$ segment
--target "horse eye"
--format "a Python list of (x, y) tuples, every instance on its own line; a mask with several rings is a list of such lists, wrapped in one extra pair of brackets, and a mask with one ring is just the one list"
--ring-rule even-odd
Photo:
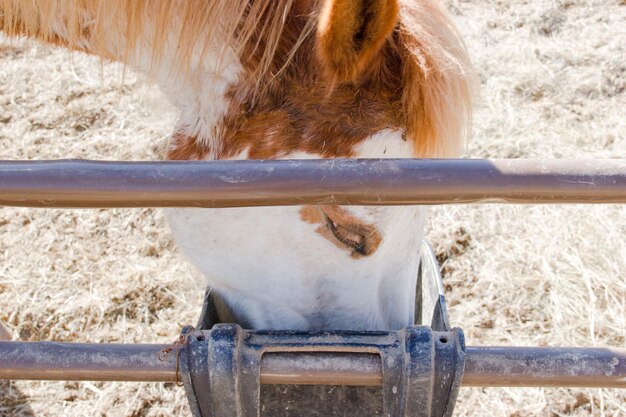
[(327, 226), (336, 239), (346, 246), (353, 249), (357, 253), (362, 255), (366, 255), (365, 251), (365, 247), (366, 237), (335, 222), (327, 217)]
[(374, 226), (365, 224), (355, 219), (346, 219), (345, 216), (335, 216), (329, 215), (328, 211), (323, 211), (327, 228), (336, 240), (343, 245), (353, 250), (353, 256), (367, 256), (375, 252), (379, 245), (381, 240), (380, 234)]

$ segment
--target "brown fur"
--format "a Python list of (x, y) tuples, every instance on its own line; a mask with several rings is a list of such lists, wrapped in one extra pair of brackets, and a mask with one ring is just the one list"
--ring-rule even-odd
[[(253, 80), (236, 85), (230, 93), (231, 106), (223, 126), (222, 148), (217, 153), (218, 159), (231, 157), (247, 149), (250, 159), (266, 159), (279, 158), (294, 152), (305, 152), (326, 158), (339, 157), (353, 157), (354, 147), (364, 140), (382, 129), (401, 129), (406, 125), (402, 104), (402, 60), (396, 48), (390, 47), (382, 52), (368, 73), (357, 83), (343, 83), (335, 86), (327, 77), (316, 56), (311, 53), (315, 40), (312, 36), (305, 39), (289, 65), (282, 69), (281, 76), (268, 81), (262, 95), (255, 89)], [(295, 35), (291, 37), (284, 37), (277, 47), (277, 58), (285, 57), (299, 38)], [(295, 33), (305, 29), (307, 23), (306, 19), (295, 17), (287, 21), (285, 28)], [(283, 64), (278, 59), (271, 71), (280, 71)]]
[(179, 132), (173, 135), (166, 153), (166, 159), (171, 160), (178, 160), (182, 161), (187, 160), (201, 160), (205, 158), (208, 151), (206, 146), (199, 144), (196, 138), (184, 134)]
[(323, 6), (317, 27), (317, 53), (329, 78), (341, 82), (356, 80), (380, 51), (384, 44), (390, 37), (398, 21), (399, 6), (397, 0), (327, 0)]
[[(413, 142), (416, 156), (431, 157), (456, 155), (460, 146), (460, 136), (469, 123), (471, 80), (470, 66), (466, 60), (453, 61), (456, 56), (464, 58), (463, 45), (451, 27), (438, 28), (447, 22), (443, 11), (427, 2), (421, 2), (433, 7), (403, 5), (400, 10), (407, 20), (415, 18), (418, 12), (436, 17), (433, 22), (423, 19), (418, 23), (423, 26), (430, 24), (420, 40), (400, 24), (395, 32), (379, 38), (380, 46), (372, 44), (370, 50), (379, 49), (369, 57), (366, 68), (360, 68), (360, 61), (350, 62), (353, 78), (339, 82), (340, 77), (329, 75), (327, 61), (319, 52), (320, 32), (310, 34), (311, 18), (319, 8), (351, 8), (343, 3), (328, 0), (324, 6), (314, 2), (296, 2), (283, 28), (283, 35), (275, 46), (274, 60), (270, 65), (267, 77), (261, 82), (263, 89), (258, 88), (259, 81), (251, 76), (230, 90), (231, 108), (224, 122), (220, 148), (212, 154), (217, 158), (228, 158), (247, 150), (250, 159), (274, 159), (300, 151), (325, 157), (354, 157), (354, 147), (382, 129), (406, 130), (405, 136)], [(248, 74), (254, 74), (269, 35), (260, 32), (257, 43), (245, 50)], [(441, 47), (444, 51), (431, 50), (426, 46), (444, 40), (444, 35), (451, 37), (450, 44), (455, 47)], [(352, 46), (342, 47), (337, 39), (335, 50), (341, 51)], [(387, 19), (387, 26), (392, 28), (398, 25), (389, 23), (394, 19)]]
[[(338, 206), (305, 206), (300, 211), (301, 219), (311, 224), (319, 224), (316, 232), (338, 247), (344, 249), (349, 249), (352, 258), (357, 259), (371, 255), (376, 252), (382, 241), (382, 236), (375, 226), (362, 221), (352, 214), (345, 208)], [(333, 222), (338, 225), (332, 228), (328, 222)], [(350, 244), (346, 242), (358, 240), (359, 244), (354, 243)]]
[(471, 127), (472, 98), (476, 80), (463, 41), (446, 12), (436, 1), (412, 1), (400, 1), (401, 24), (399, 31), (399, 39), (405, 58), (403, 70), (403, 105), (407, 119), (407, 133), (415, 145), (416, 156), (427, 157), (453, 157), (458, 155), (463, 144), (462, 140), (468, 137)]

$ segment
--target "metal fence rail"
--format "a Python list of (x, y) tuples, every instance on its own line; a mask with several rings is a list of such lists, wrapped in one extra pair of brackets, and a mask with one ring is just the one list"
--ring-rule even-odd
[[(158, 354), (167, 345), (151, 344), (90, 344), (43, 342), (0, 342), (0, 379), (29, 380), (120, 381), (150, 381), (173, 382), (177, 381), (176, 368), (177, 353), (173, 351), (162, 360), (158, 359)], [(519, 387), (603, 387), (626, 388), (626, 349), (590, 348), (502, 347), (466, 347), (465, 371), (461, 384), (467, 387), (492, 387), (496, 386)], [(364, 364), (363, 359), (344, 355), (335, 360), (316, 361), (315, 352), (290, 352), (287, 356), (275, 355), (264, 356), (261, 365), (261, 382), (276, 384), (322, 384), (326, 381), (341, 379), (344, 383), (352, 385), (380, 385), (382, 381), (381, 361), (372, 357), (369, 364)], [(329, 352), (320, 352), (327, 360)]]
[[(351, 205), (383, 205), (496, 203), (626, 203), (626, 160), (476, 160), (386, 159), (382, 160), (305, 160), (181, 162), (103, 162), (70, 160), (48, 161), (0, 161), (0, 205), (9, 206), (75, 208), (149, 207), (232, 207), (316, 204)], [(42, 342), (0, 342), (0, 379), (131, 381), (178, 381), (178, 356), (175, 350), (161, 360), (156, 356), (166, 345), (81, 344)], [(471, 347), (467, 347), (462, 386), (528, 386), (609, 387), (626, 388), (626, 350), (605, 348)], [(275, 384), (323, 384), (329, 380), (354, 385), (382, 384), (382, 364), (375, 356), (356, 358), (343, 354), (332, 360), (319, 360), (315, 352), (290, 352), (289, 356), (272, 354), (261, 357), (261, 382)]]
[(0, 161), (0, 205), (9, 206), (98, 208), (129, 207), (227, 207), (320, 204), (349, 205), (383, 205), (487, 203), (626, 203), (626, 160), (541, 160), (505, 159), (497, 160), (465, 159), (451, 160), (424, 159), (340, 160), (316, 160), (165, 162), (105, 162), (70, 160), (44, 161)]

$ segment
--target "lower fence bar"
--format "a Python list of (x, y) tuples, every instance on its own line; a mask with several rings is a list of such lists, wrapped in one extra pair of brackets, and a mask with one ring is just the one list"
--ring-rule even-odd
[(107, 381), (137, 381), (176, 382), (176, 352), (172, 352), (160, 360), (157, 356), (167, 345), (149, 344), (91, 344), (44, 342), (0, 342), (0, 379), (27, 380)]
[(534, 160), (512, 159), (491, 160), (479, 159), (387, 159), (383, 160), (347, 159), (324, 160), (140, 162), (104, 162), (69, 160), (45, 161), (0, 161), (0, 205), (7, 206), (77, 208), (148, 207), (230, 207), (296, 205), (380, 205), (494, 203), (626, 203), (626, 159), (600, 160)]
[[(0, 379), (29, 380), (146, 381), (173, 382), (177, 380), (177, 351), (173, 350), (161, 360), (159, 354), (167, 345), (147, 344), (84, 344), (41, 342), (0, 342)], [(626, 349), (591, 348), (496, 347), (467, 347), (462, 387), (541, 387), (545, 386), (626, 388)], [(284, 356), (273, 354), (264, 356), (261, 365), (261, 383), (280, 384), (325, 384), (338, 381), (347, 385), (380, 385), (382, 381), (380, 360), (375, 358), (352, 357), (344, 354), (336, 361), (328, 360), (328, 352), (321, 353), (326, 360), (316, 360), (315, 352), (302, 353), (302, 360), (294, 360), (295, 352)]]
[(462, 382), (462, 386), (489, 387), (589, 387), (601, 388), (605, 387), (626, 388), (626, 350), (607, 348), (559, 348), (537, 347), (468, 347), (466, 351), (465, 374)]

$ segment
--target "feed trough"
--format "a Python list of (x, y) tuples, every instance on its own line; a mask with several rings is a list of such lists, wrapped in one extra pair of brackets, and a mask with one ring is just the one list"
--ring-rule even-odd
[[(422, 250), (416, 292), (415, 325), (402, 330), (386, 332), (332, 331), (328, 332), (250, 331), (226, 320), (218, 297), (208, 290), (199, 323), (183, 329), (179, 340), (171, 345), (130, 345), (0, 341), (0, 379), (160, 381), (182, 383), (195, 416), (331, 415), (451, 416), (460, 386), (561, 386), (626, 388), (626, 350), (607, 348), (569, 348), (465, 346), (462, 330), (449, 324), (439, 267), (427, 243)], [(0, 201), (2, 205), (48, 207), (108, 207), (181, 206), (224, 207), (309, 204), (372, 205), (491, 203), (626, 203), (626, 161), (434, 160), (409, 160), (253, 161), (178, 163), (101, 163), (81, 161), (9, 162), (0, 163)]]

